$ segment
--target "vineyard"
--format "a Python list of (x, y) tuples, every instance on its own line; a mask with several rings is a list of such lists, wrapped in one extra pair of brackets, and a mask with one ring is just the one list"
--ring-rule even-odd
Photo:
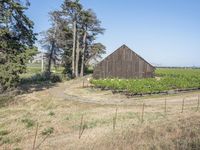
[(127, 79), (129, 80), (123, 79), (109, 79), (91, 80), (91, 82), (95, 87), (103, 89), (107, 89), (112, 90), (116, 92), (125, 92), (129, 94), (136, 95), (150, 94), (169, 93), (169, 91), (179, 91), (196, 90), (200, 88), (200, 69), (156, 69), (155, 73), (156, 77), (155, 78), (141, 79)]

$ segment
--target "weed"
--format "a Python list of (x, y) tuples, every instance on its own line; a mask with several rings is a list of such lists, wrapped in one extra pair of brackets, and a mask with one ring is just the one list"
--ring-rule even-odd
[(22, 123), (26, 124), (26, 127), (29, 128), (33, 127), (35, 125), (35, 121), (27, 118), (26, 119), (22, 119)]
[(77, 112), (79, 113), (71, 113), (67, 114), (67, 117), (66, 115), (65, 120), (77, 120), (81, 117), (81, 113)]
[(52, 127), (48, 127), (50, 128), (46, 128), (42, 131), (42, 135), (49, 135), (53, 133), (54, 132), (54, 128)]
[(12, 150), (23, 150), (20, 148), (15, 148)]
[(10, 138), (6, 137), (3, 137), (1, 140), (2, 144), (7, 144), (11, 143), (11, 142)]
[(54, 116), (55, 114), (55, 113), (51, 111), (47, 114), (50, 116)]
[(0, 132), (0, 136), (4, 136), (9, 134), (9, 131), (5, 130), (1, 130)]
[(9, 103), (13, 101), (13, 96), (5, 95), (0, 95), (0, 108), (3, 107), (4, 107)]

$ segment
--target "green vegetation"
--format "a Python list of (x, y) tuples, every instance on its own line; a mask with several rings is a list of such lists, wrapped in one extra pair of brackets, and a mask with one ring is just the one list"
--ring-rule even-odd
[(50, 128), (46, 128), (42, 131), (42, 135), (49, 135), (53, 133), (54, 132), (54, 128), (52, 127), (48, 127)]
[(4, 136), (9, 134), (9, 131), (5, 130), (0, 130), (0, 136)]
[(54, 83), (63, 81), (62, 80), (62, 76), (57, 74), (51, 74), (50, 77), (49, 76), (48, 78), (46, 73), (40, 73), (30, 76), (26, 76), (28, 77), (24, 76), (25, 77), (21, 78), (20, 83), (23, 84), (30, 84), (34, 83), (35, 84), (39, 84), (43, 82), (49, 82)]
[(3, 107), (4, 107), (9, 103), (13, 101), (13, 96), (11, 95), (0, 95), (0, 108)]
[(97, 87), (104, 88), (121, 91), (125, 91), (134, 94), (152, 94), (164, 92), (171, 90), (184, 90), (191, 89), (195, 88), (196, 89), (200, 88), (200, 70), (198, 69), (157, 69), (156, 71), (156, 75), (158, 78), (138, 79), (128, 79), (130, 80), (122, 79), (110, 79), (92, 80), (91, 83), (93, 84)]
[(200, 69), (168, 69), (162, 68), (164, 69), (160, 68), (162, 69), (156, 69), (156, 76), (161, 76), (159, 77), (168, 76), (173, 77), (188, 76), (195, 76), (199, 75), (200, 77)]
[(1, 12), (0, 23), (0, 74), (0, 92), (2, 92), (7, 89), (16, 85), (19, 81), (19, 74), (24, 73), (26, 68), (25, 64), (30, 60), (33, 55), (37, 53), (37, 48), (33, 46), (33, 45), (35, 41), (36, 40), (35, 35), (33, 32), (33, 27), (34, 23), (25, 15), (25, 9), (26, 11), (28, 5), (24, 6), (22, 1), (18, 0), (11, 1), (5, 0), (7, 1), (1, 1), (0, 8)]
[(27, 128), (30, 128), (34, 126), (35, 125), (35, 121), (27, 118), (25, 119), (20, 120), (23, 121), (21, 122), (25, 124)]
[(51, 111), (47, 114), (50, 116), (54, 116), (56, 114), (52, 111)]
[[(100, 59), (102, 54), (105, 54), (106, 47), (101, 43), (97, 43), (96, 40), (97, 36), (103, 34), (105, 29), (101, 27), (101, 22), (92, 10), (84, 8), (80, 1), (64, 0), (61, 6), (58, 10), (49, 12), (51, 27), (42, 32), (42, 38), (38, 41), (46, 52), (44, 56), (45, 76), (46, 80), (54, 82), (60, 81), (60, 78), (54, 73), (64, 74), (63, 77), (69, 77), (69, 78), (82, 76), (86, 74), (90, 65), (90, 61)], [(5, 0), (0, 3), (0, 71), (0, 93), (7, 91), (11, 88), (18, 86), (23, 77), (27, 78), (26, 82), (30, 83), (39, 81), (40, 82), (44, 80), (43, 75), (41, 75), (41, 70), (40, 63), (36, 66), (32, 65), (27, 65), (30, 61), (34, 62), (32, 57), (38, 53), (38, 48), (34, 46), (37, 33), (33, 33), (34, 22), (29, 19), (26, 15), (25, 12), (30, 5), (29, 0)]]

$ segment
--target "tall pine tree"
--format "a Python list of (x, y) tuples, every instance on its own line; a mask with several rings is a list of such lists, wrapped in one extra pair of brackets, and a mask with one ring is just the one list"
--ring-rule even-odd
[(6, 89), (12, 86), (15, 86), (19, 80), (19, 74), (23, 73), (25, 71), (27, 59), (28, 59), (27, 52), (28, 51), (35, 49), (35, 47), (33, 47), (34, 41), (36, 40), (35, 35), (33, 32), (33, 22), (26, 16), (24, 12), (27, 8), (27, 5), (23, 6), (21, 1), (17, 0), (1, 0), (0, 3), (0, 58), (0, 89), (1, 91)]

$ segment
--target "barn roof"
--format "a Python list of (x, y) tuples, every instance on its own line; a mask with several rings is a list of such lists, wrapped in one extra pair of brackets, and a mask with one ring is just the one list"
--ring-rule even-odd
[(124, 44), (125, 45), (123, 45), (116, 50), (105, 58), (103, 58), (105, 59), (101, 61), (103, 61), (107, 59), (109, 59), (110, 56), (119, 51), (124, 49), (127, 50), (131, 51), (132, 53), (141, 59), (146, 63), (150, 65), (151, 67), (156, 68), (147, 61), (135, 52), (129, 48), (129, 47)]

